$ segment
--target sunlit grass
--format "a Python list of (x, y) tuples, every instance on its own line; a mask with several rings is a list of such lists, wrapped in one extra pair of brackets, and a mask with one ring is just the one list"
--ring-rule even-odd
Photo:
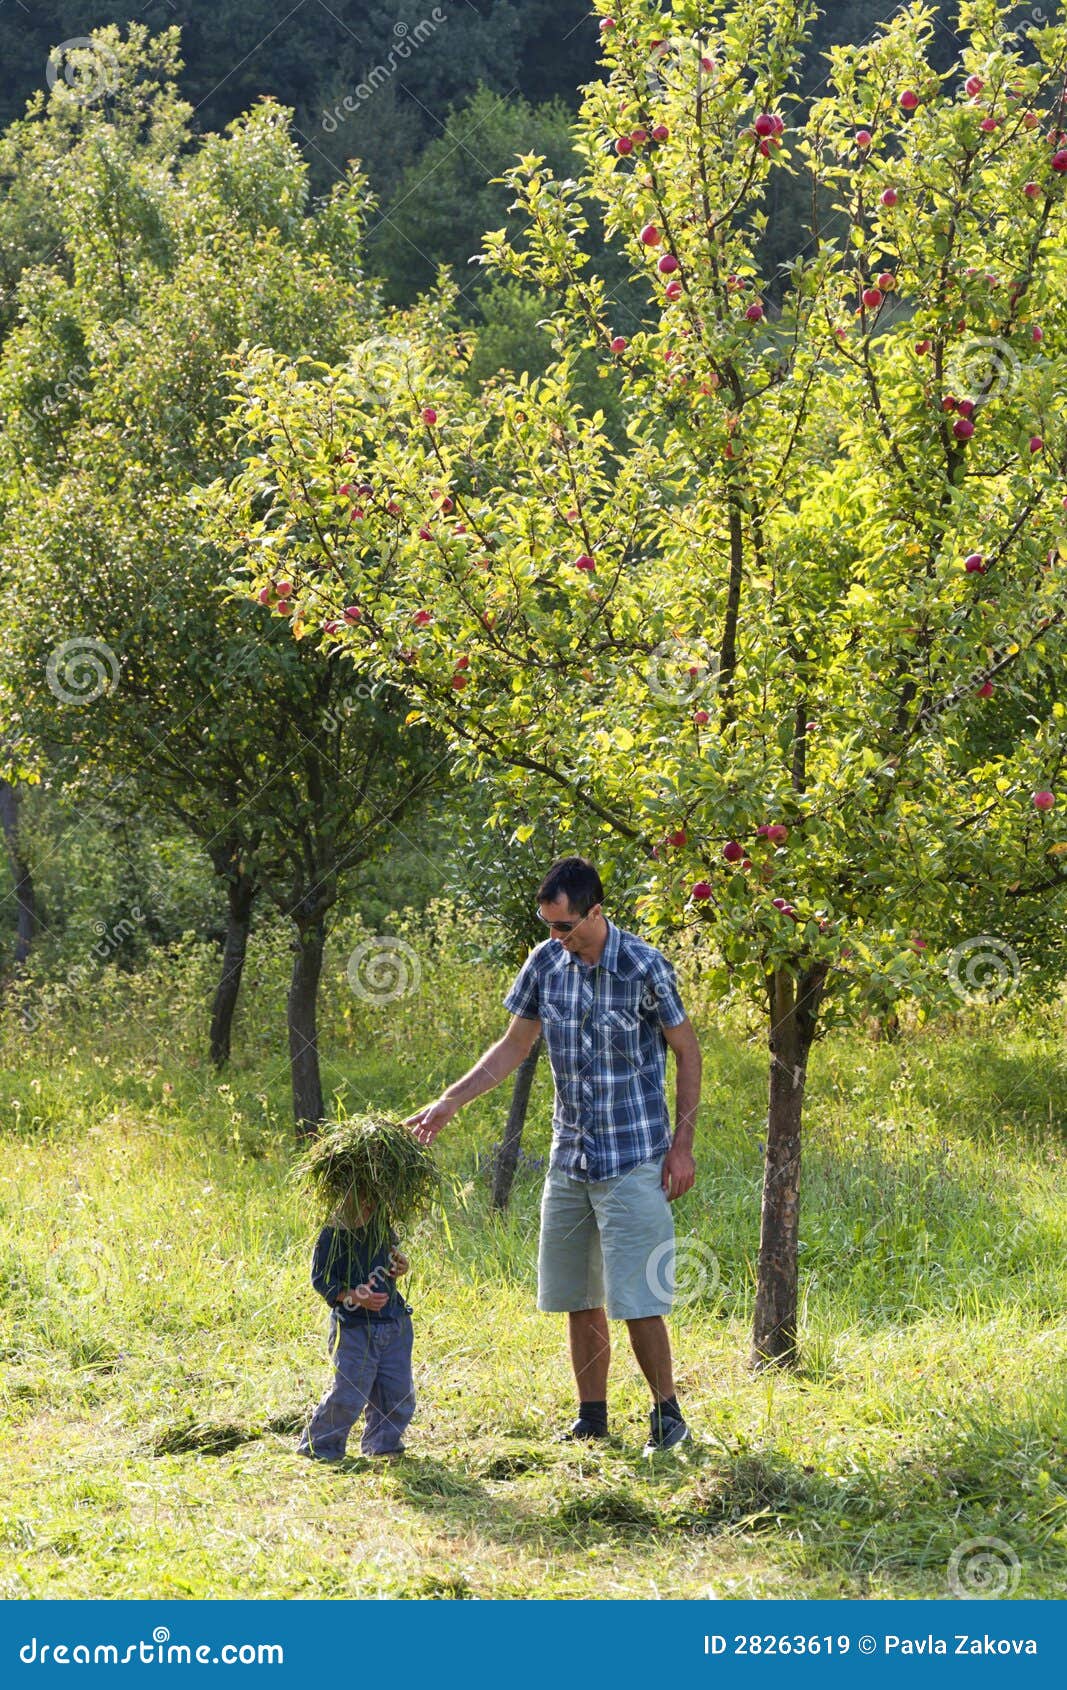
[[(972, 1538), (995, 1536), (1019, 1562), (1018, 1597), (1062, 1595), (1067, 1564), (1067, 1401), (1062, 1363), (1067, 1333), (1066, 1071), (1061, 1010), (1019, 1021), (927, 1031), (886, 1046), (852, 1034), (816, 1047), (808, 1101), (803, 1189), (803, 1362), (795, 1374), (754, 1378), (745, 1367), (757, 1228), (766, 1079), (762, 1046), (720, 1025), (705, 1034), (706, 1080), (698, 1187), (677, 1211), (678, 1229), (718, 1263), (672, 1320), (680, 1391), (698, 1441), (678, 1459), (650, 1466), (641, 1456), (647, 1402), (621, 1332), (617, 1334), (610, 1447), (584, 1454), (552, 1441), (574, 1406), (561, 1320), (537, 1315), (533, 1302), (539, 1175), (524, 1172), (507, 1219), (493, 1218), (476, 1160), (500, 1133), (505, 1097), (481, 1099), (439, 1141), (448, 1182), (445, 1208), (409, 1235), (419, 1406), (402, 1463), (321, 1470), (295, 1455), (295, 1431), (326, 1383), (325, 1311), (307, 1281), (314, 1222), (287, 1176), (293, 1157), (284, 1061), (259, 1049), (221, 1082), (191, 1053), (178, 1059), (145, 1022), (8, 1042), (0, 1089), (0, 1268), (3, 1368), (2, 1595), (392, 1595), (420, 1596), (944, 1595), (950, 1555)], [(496, 981), (469, 981), (463, 1048), (436, 1047), (428, 1005), (365, 1024), (353, 1045), (327, 1013), (327, 1083), (355, 1106), (408, 1109), (465, 1066), (501, 1021)], [(551, 1088), (538, 1077), (527, 1149), (545, 1155)]]

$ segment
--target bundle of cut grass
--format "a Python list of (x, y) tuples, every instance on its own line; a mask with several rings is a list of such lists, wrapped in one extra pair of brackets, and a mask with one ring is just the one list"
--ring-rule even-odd
[(321, 1223), (364, 1229), (383, 1242), (391, 1232), (411, 1224), (432, 1202), (439, 1190), (439, 1172), (429, 1151), (417, 1142), (411, 1132), (392, 1117), (371, 1113), (344, 1117), (325, 1126), (293, 1170), (294, 1177), (313, 1195)]

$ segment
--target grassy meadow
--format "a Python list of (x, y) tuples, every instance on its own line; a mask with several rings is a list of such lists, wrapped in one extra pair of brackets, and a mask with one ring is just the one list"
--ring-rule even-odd
[[(110, 974), (40, 995), (29, 1028), (10, 1012), (0, 1031), (1, 1595), (44, 1597), (932, 1597), (989, 1572), (1018, 1598), (1063, 1596), (1067, 1581), (1067, 1065), (1064, 1002), (1042, 1012), (976, 1011), (882, 1044), (860, 1031), (819, 1043), (812, 1059), (802, 1195), (803, 1363), (792, 1375), (752, 1377), (745, 1364), (759, 1208), (766, 1059), (761, 1030), (687, 992), (706, 1052), (698, 1185), (675, 1213), (693, 1278), (672, 1323), (680, 1392), (697, 1440), (675, 1457), (643, 1460), (646, 1397), (620, 1326), (616, 1337), (610, 1446), (589, 1452), (553, 1442), (574, 1407), (563, 1320), (534, 1309), (537, 1212), (552, 1093), (546, 1069), (536, 1082), (525, 1164), (506, 1220), (490, 1216), (483, 1161), (502, 1126), (506, 1092), (479, 1100), (438, 1141), (450, 1188), (444, 1208), (408, 1238), (420, 1405), (401, 1461), (318, 1467), (295, 1454), (295, 1433), (329, 1379), (325, 1308), (307, 1282), (313, 1227), (286, 1177), (293, 1155), (282, 1031), (284, 945), (260, 934), (253, 944), (231, 1071), (215, 1076), (200, 1051), (213, 957), (194, 943), (135, 977)], [(434, 911), (406, 936), (417, 959), (407, 995), (376, 1005), (354, 996), (345, 978), (346, 934), (335, 940), (322, 1015), (325, 1083), (348, 1103), (405, 1109), (430, 1099), (503, 1026), (500, 971), (474, 959), (467, 931)]]

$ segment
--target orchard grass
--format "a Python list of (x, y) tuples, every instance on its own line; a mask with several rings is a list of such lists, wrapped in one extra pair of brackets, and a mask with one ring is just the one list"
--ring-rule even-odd
[[(86, 1035), (53, 1025), (32, 1038), (7, 1028), (0, 1079), (3, 1396), (0, 1591), (2, 1596), (796, 1597), (945, 1596), (951, 1552), (974, 1537), (997, 1537), (1020, 1559), (1017, 1598), (1062, 1596), (1067, 1575), (1067, 1202), (1067, 1070), (1063, 1003), (1041, 1013), (983, 1012), (882, 1045), (857, 1032), (819, 1043), (812, 1058), (802, 1199), (802, 1364), (796, 1373), (753, 1376), (745, 1366), (758, 1219), (766, 1080), (762, 1044), (708, 1014), (702, 1034), (706, 1077), (697, 1189), (676, 1210), (679, 1236), (697, 1238), (719, 1261), (672, 1320), (679, 1392), (697, 1439), (674, 1459), (643, 1459), (646, 1400), (621, 1330), (616, 1333), (610, 1444), (589, 1451), (553, 1441), (574, 1410), (563, 1323), (533, 1307), (539, 1172), (522, 1171), (507, 1219), (493, 1218), (477, 1161), (500, 1132), (506, 1096), (479, 1099), (439, 1140), (445, 1205), (406, 1234), (420, 1404), (402, 1461), (319, 1468), (294, 1453), (297, 1429), (327, 1382), (326, 1311), (307, 1281), (316, 1217), (289, 1175), (295, 1156), (281, 1051), (260, 1051), (221, 1080), (131, 1020)], [(349, 1109), (411, 1110), (477, 1051), (439, 1046), (424, 1001), (393, 1007), (330, 1052), (325, 1079)], [(545, 1155), (551, 1089), (539, 1073), (526, 1148)], [(499, 1015), (494, 981), (482, 996), (486, 1036)]]

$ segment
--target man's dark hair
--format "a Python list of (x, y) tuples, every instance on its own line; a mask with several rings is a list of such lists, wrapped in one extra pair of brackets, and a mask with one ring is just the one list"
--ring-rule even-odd
[(538, 903), (550, 903), (561, 897), (566, 897), (572, 909), (583, 917), (594, 905), (603, 901), (604, 895), (603, 887), (597, 870), (587, 859), (577, 856), (567, 856), (554, 862), (541, 883), (537, 895)]

